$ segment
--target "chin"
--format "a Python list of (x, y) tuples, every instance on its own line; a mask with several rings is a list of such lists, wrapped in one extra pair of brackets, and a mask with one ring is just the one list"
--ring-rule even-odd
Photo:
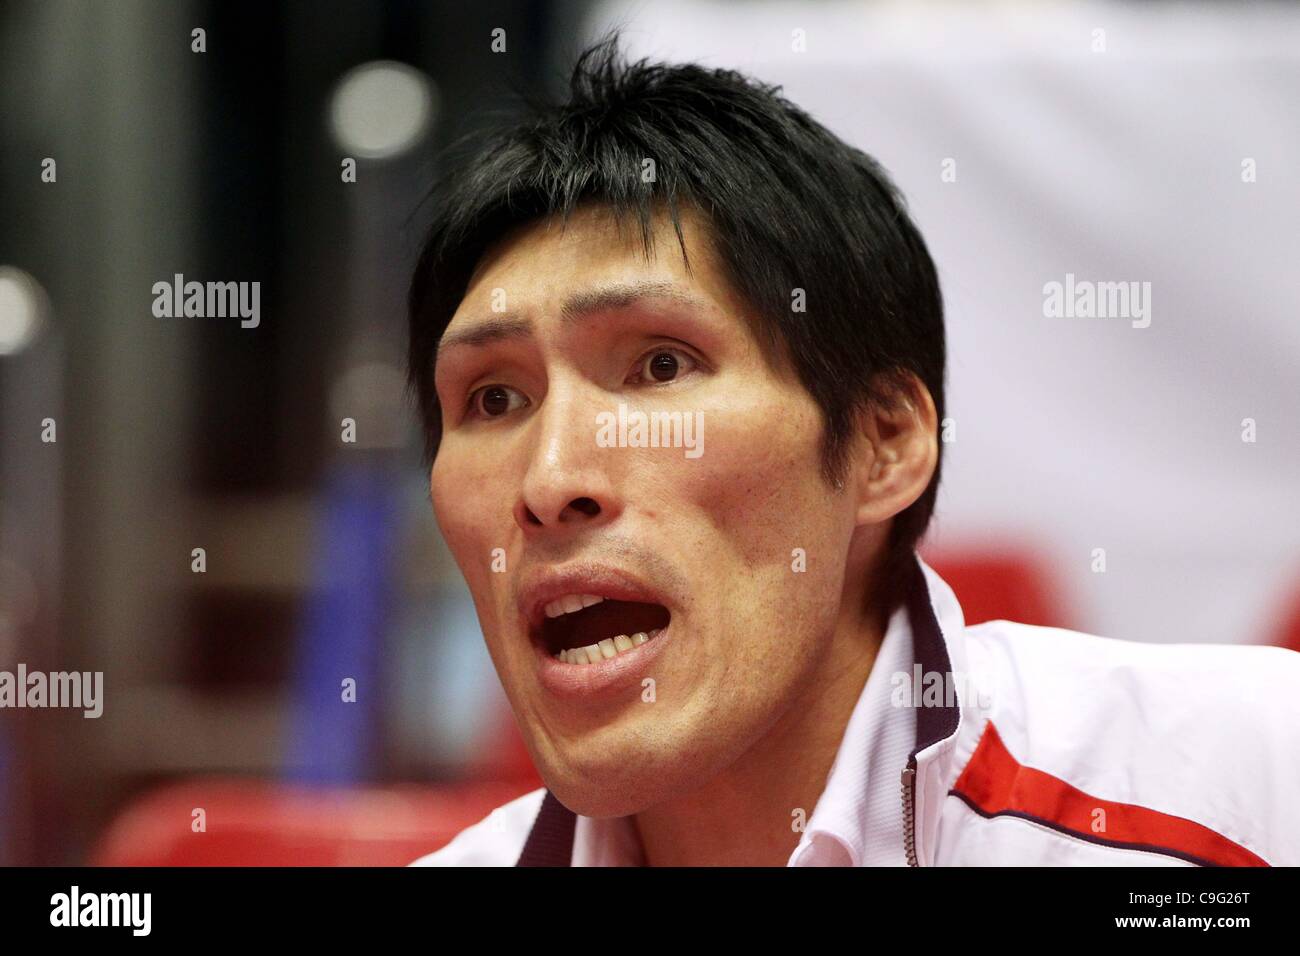
[[(563, 805), (578, 815), (596, 818), (622, 817), (638, 814), (672, 796), (689, 788), (689, 782), (649, 768), (649, 761), (634, 762), (615, 764), (605, 771), (594, 769), (580, 773), (571, 772), (542, 773), (547, 787)], [(629, 773), (629, 767), (638, 767)]]
[(624, 795), (617, 795), (600, 792), (594, 788), (580, 786), (570, 791), (566, 789), (548, 788), (560, 801), (566, 807), (578, 815), (593, 818), (611, 818), (631, 816), (639, 813), (646, 809), (648, 805), (642, 805), (640, 801), (630, 800)]

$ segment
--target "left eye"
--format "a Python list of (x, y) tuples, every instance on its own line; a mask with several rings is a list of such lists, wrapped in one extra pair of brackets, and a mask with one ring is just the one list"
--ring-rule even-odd
[(513, 388), (501, 385), (488, 385), (480, 388), (470, 395), (467, 408), (472, 417), (487, 418), (500, 417), (508, 412), (527, 405), (527, 399)]
[(664, 348), (656, 348), (644, 356), (639, 362), (636, 372), (640, 377), (640, 382), (663, 383), (676, 379), (683, 371), (683, 363), (687, 372), (695, 368), (694, 359), (686, 353), (676, 349)]

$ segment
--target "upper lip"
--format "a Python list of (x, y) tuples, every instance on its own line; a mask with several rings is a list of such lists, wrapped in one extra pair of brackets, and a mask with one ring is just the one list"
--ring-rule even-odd
[(562, 596), (571, 594), (600, 596), (609, 599), (660, 604), (667, 607), (667, 602), (657, 589), (631, 572), (608, 565), (588, 563), (576, 563), (558, 568), (543, 568), (524, 573), (518, 601), (519, 610), (532, 630), (539, 629), (545, 619), (544, 606)]

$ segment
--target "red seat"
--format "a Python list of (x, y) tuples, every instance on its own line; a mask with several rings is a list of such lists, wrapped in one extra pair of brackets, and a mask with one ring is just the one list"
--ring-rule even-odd
[(1023, 548), (1005, 547), (965, 551), (952, 549), (936, 549), (932, 554), (928, 549), (923, 552), (924, 560), (949, 583), (962, 607), (966, 623), (972, 625), (993, 620), (1005, 620), (1045, 626), (1070, 627), (1070, 614), (1043, 561)]
[(1283, 647), (1300, 652), (1300, 587), (1296, 587), (1290, 598), (1289, 606), (1284, 610), (1280, 626), (1271, 643)]
[[(482, 783), (441, 786), (404, 785), (385, 788), (313, 788), (269, 782), (223, 779), (196, 779), (163, 787), (135, 801), (111, 824), (90, 856), (91, 866), (401, 866), (446, 845), (456, 833), (486, 816), (491, 810), (527, 791), (522, 783)], [(196, 808), (205, 811), (206, 832), (193, 832)]]
[(502, 705), (487, 723), (487, 731), (477, 750), (479, 758), (466, 768), (467, 775), (475, 779), (507, 780), (518, 783), (524, 793), (544, 785), (532, 761), (509, 705)]

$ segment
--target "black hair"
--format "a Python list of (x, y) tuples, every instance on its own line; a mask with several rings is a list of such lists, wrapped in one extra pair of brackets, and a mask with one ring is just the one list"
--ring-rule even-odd
[[(510, 228), (554, 215), (566, 218), (583, 202), (603, 203), (622, 221), (637, 224), (647, 256), (652, 252), (652, 217), (662, 208), (671, 217), (683, 256), (687, 255), (678, 210), (686, 203), (703, 213), (715, 252), (735, 290), (753, 308), (764, 353), (789, 362), (824, 414), (821, 470), (829, 486), (846, 473), (845, 455), (858, 413), (871, 406), (892, 407), (909, 393), (909, 374), (926, 385), (942, 422), (944, 410), (945, 340), (941, 292), (932, 259), (896, 188), (875, 159), (845, 143), (770, 86), (728, 70), (640, 61), (627, 63), (612, 36), (583, 51), (574, 68), (565, 103), (529, 103), (527, 116), (477, 136), (431, 192), (433, 220), (409, 289), (409, 375), (425, 428), (427, 461), (434, 459), (441, 437), (441, 415), (434, 384), (436, 348), (485, 250)], [(925, 493), (894, 519), (876, 598), (892, 611), (911, 570), (913, 550), (930, 522), (940, 477), (941, 456)], [(646, 159), (654, 160), (654, 177), (643, 176)], [(797, 290), (803, 290), (804, 311), (795, 309)]]

